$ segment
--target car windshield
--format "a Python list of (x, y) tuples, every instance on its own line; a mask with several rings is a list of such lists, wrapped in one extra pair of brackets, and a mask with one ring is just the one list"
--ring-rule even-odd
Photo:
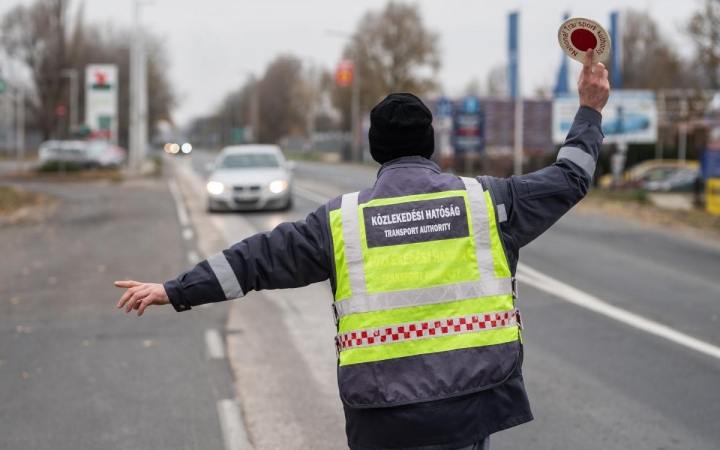
[(265, 153), (267, 154), (234, 154), (228, 155), (223, 159), (219, 165), (219, 169), (261, 168), (276, 168), (280, 166), (279, 160), (276, 155)]

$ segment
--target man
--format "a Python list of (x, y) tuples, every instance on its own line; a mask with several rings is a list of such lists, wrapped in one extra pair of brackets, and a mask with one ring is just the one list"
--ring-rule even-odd
[(533, 420), (522, 378), (522, 322), (514, 304), (516, 293), (514, 276), (520, 249), (541, 234), (587, 194), (603, 137), (601, 131), (601, 112), (609, 97), (608, 73), (601, 63), (592, 71), (592, 49), (587, 54), (578, 85), (581, 106), (555, 164), (537, 172), (508, 179), (487, 177), (463, 178), (441, 173), (430, 157), (435, 147), (431, 113), (418, 98), (409, 94), (391, 94), (372, 110), (369, 137), (371, 154), (382, 166), (374, 187), (338, 197), (299, 222), (282, 224), (269, 233), (252, 236), (203, 262), (164, 285), (129, 281), (116, 282), (117, 287), (128, 288), (117, 305), (141, 315), (149, 305), (171, 304), (180, 312), (201, 304), (238, 298), (253, 290), (299, 287), (330, 279), (335, 298), (333, 305), (337, 322), (338, 382), (345, 413), (349, 447), (354, 450), (385, 449), (447, 450), (488, 448), (490, 434)]

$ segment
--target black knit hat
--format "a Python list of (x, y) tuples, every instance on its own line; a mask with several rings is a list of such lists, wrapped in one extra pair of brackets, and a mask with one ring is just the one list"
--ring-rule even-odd
[(381, 164), (405, 156), (413, 156), (418, 155), (429, 159), (434, 151), (434, 130), (432, 126), (432, 114), (419, 98), (409, 93), (396, 93), (390, 95), (373, 108), (370, 115), (369, 144), (371, 154), (374, 160)]

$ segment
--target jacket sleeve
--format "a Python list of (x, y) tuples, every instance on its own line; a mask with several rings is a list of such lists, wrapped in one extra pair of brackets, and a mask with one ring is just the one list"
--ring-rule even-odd
[(556, 162), (550, 166), (535, 172), (507, 179), (489, 178), (498, 197), (495, 202), (503, 205), (506, 221), (500, 225), (505, 241), (510, 241), (509, 250), (513, 251), (516, 261), (518, 250), (531, 242), (547, 230), (587, 194), (596, 165), (603, 139), (601, 128), (602, 115), (592, 108), (584, 107), (579, 108), (564, 144), (558, 154)]
[(201, 262), (192, 269), (181, 274), (177, 279), (166, 282), (164, 286), (172, 304), (177, 311), (185, 311), (202, 304), (217, 302), (239, 298), (253, 290), (259, 290), (301, 287), (328, 279), (332, 269), (326, 207), (322, 206), (303, 221), (282, 223), (270, 232), (256, 234)]

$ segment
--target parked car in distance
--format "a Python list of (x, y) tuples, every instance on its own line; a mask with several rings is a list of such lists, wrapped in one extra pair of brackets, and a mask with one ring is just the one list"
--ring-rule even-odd
[(644, 188), (649, 191), (670, 192), (689, 192), (694, 190), (696, 181), (699, 176), (699, 171), (696, 169), (679, 169), (664, 179), (645, 183)]
[(117, 168), (124, 164), (126, 160), (126, 153), (123, 148), (113, 145), (105, 141), (86, 141), (87, 149), (87, 164), (94, 167), (109, 168)]
[(104, 168), (116, 168), (123, 164), (127, 158), (124, 150), (105, 141), (54, 140), (44, 142), (40, 145), (39, 150), (38, 160), (41, 166), (53, 164), (60, 164), (73, 165), (85, 168), (95, 167)]
[[(699, 161), (684, 161), (669, 159), (663, 160), (650, 160), (642, 162), (633, 166), (624, 172), (616, 187), (623, 188), (643, 188), (646, 182), (659, 181), (666, 178), (680, 169), (699, 169)], [(599, 180), (599, 186), (603, 188), (608, 188), (612, 185), (613, 179), (612, 174), (605, 174)]]
[(238, 145), (224, 148), (217, 157), (213, 166), (206, 185), (207, 193), (207, 206), (209, 211), (228, 210), (290, 209), (292, 205), (293, 163), (286, 161), (280, 148), (275, 145)]
[(69, 141), (52, 140), (43, 142), (40, 146), (38, 152), (38, 160), (41, 166), (43, 166), (55, 163), (60, 164), (73, 164), (81, 166), (87, 163), (87, 146), (85, 142), (77, 140)]

